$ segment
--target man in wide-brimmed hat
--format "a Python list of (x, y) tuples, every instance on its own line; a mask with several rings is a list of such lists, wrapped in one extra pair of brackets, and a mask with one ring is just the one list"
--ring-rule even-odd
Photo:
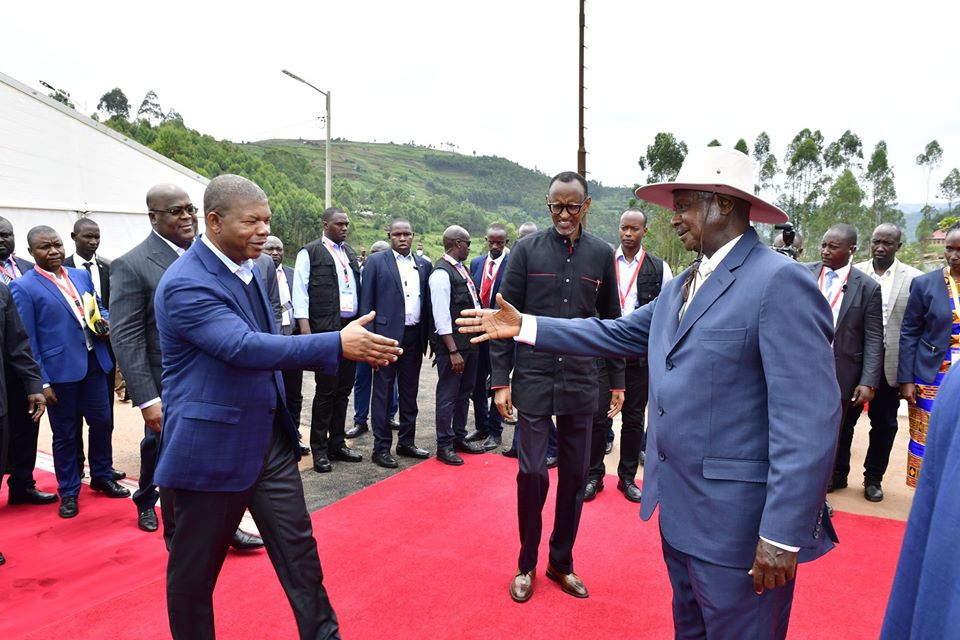
[(752, 163), (743, 153), (720, 147), (689, 154), (675, 182), (642, 186), (636, 196), (674, 211), (671, 223), (686, 248), (698, 255), (689, 269), (665, 285), (658, 299), (620, 320), (577, 319), (569, 320), (521, 315), (504, 299), (500, 311), (479, 310), (458, 321), (465, 332), (484, 332), (477, 340), (515, 337), (541, 351), (599, 357), (649, 358), (649, 426), (641, 518), (648, 520), (659, 502), (662, 550), (673, 589), (673, 609), (677, 638), (783, 638), (787, 631), (797, 562), (815, 559), (833, 548), (832, 529), (822, 507), (832, 466), (840, 401), (831, 348), (833, 325), (830, 310), (810, 275), (800, 264), (766, 248), (749, 222), (786, 222), (786, 214), (753, 194)]

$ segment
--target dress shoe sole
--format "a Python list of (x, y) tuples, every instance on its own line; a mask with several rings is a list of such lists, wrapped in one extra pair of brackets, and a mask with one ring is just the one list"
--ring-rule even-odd
[(330, 459), (337, 461), (351, 463), (357, 463), (362, 462), (363, 459), (361, 455), (355, 457), (351, 457), (332, 455)]
[(51, 495), (51, 497), (47, 498), (17, 497), (12, 496), (8, 498), (8, 504), (13, 505), (42, 505), (57, 502), (58, 499), (56, 495)]
[(422, 454), (414, 452), (407, 452), (397, 451), (396, 455), (403, 457), (418, 459), (428, 459), (430, 456), (429, 452)]
[(318, 466), (314, 465), (313, 470), (317, 473), (329, 473), (333, 470), (332, 466)]
[(437, 457), (436, 459), (440, 462), (446, 465), (451, 466), (462, 466), (466, 463), (461, 459), (454, 460)]
[(382, 468), (389, 469), (396, 469), (400, 466), (394, 461), (392, 463), (376, 459), (372, 461), (378, 466)]
[(562, 591), (576, 598), (584, 599), (589, 597), (589, 593), (581, 593), (568, 587), (563, 579), (563, 577), (555, 573), (548, 568), (546, 575), (549, 579), (557, 583), (561, 587)]
[(104, 487), (95, 487), (91, 485), (90, 487), (92, 490), (102, 494), (109, 498), (116, 499), (127, 498), (131, 495), (128, 489), (123, 492), (112, 492), (108, 489)]

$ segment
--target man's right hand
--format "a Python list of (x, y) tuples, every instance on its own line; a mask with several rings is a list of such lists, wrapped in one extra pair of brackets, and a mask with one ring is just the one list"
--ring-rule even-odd
[(495, 390), (494, 401), (499, 413), (505, 418), (511, 418), (513, 413), (511, 389), (509, 387), (506, 387)]
[(915, 405), (917, 400), (916, 393), (916, 384), (912, 383), (903, 383), (899, 385), (900, 394), (901, 398), (906, 399), (910, 405)]
[(455, 320), (461, 334), (477, 333), (481, 334), (470, 339), (473, 344), (493, 339), (508, 339), (519, 335), (522, 319), (521, 314), (498, 293), (496, 299), (500, 308), (496, 310), (484, 309), (466, 309), (461, 312), (462, 317)]
[(146, 427), (155, 432), (160, 432), (162, 423), (162, 402), (159, 401), (149, 406), (141, 409), (143, 419)]
[(46, 400), (47, 407), (57, 405), (58, 401), (57, 397), (52, 387), (47, 387), (43, 389), (43, 394)]
[(364, 327), (373, 321), (376, 311), (372, 311), (350, 323), (340, 331), (341, 348), (343, 357), (350, 360), (367, 362), (374, 369), (394, 363), (403, 352), (396, 341), (369, 331)]

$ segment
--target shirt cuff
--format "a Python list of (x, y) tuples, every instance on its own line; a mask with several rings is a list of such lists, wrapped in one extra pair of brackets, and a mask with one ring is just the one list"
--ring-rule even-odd
[(535, 345), (537, 333), (537, 320), (536, 316), (527, 314), (521, 314), (521, 325), (519, 334), (513, 338), (515, 341), (529, 345)]
[(781, 549), (791, 552), (796, 553), (800, 550), (800, 547), (792, 546), (776, 542), (760, 536), (761, 540)]
[(156, 397), (152, 399), (145, 402), (136, 406), (142, 410), (160, 402), (161, 401), (161, 397)]
[(624, 392), (625, 394), (625, 389), (610, 389), (611, 392)]
[(48, 383), (44, 383), (42, 386), (43, 390), (44, 389), (50, 388), (51, 385)]

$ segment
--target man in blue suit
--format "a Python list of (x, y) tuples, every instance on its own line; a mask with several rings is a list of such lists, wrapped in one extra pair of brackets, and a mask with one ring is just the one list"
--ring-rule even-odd
[(823, 512), (826, 487), (832, 469), (841, 403), (831, 347), (833, 325), (830, 308), (803, 266), (770, 250), (762, 243), (748, 222), (784, 222), (786, 214), (753, 195), (753, 170), (749, 157), (733, 149), (714, 147), (688, 156), (675, 182), (639, 187), (637, 197), (674, 210), (671, 223), (687, 250), (698, 252), (692, 267), (665, 285), (659, 298), (620, 320), (566, 319), (522, 316), (504, 301), (499, 312), (477, 311), (483, 317), (460, 319), (466, 331), (486, 331), (479, 339), (516, 337), (543, 352), (602, 357), (648, 358), (650, 415), (641, 517), (649, 520), (658, 504), (663, 553), (672, 585), (675, 628), (677, 638), (782, 638), (786, 636), (797, 562), (815, 559), (832, 548), (832, 528)]
[(80, 489), (80, 478), (77, 466), (76, 431), (77, 416), (82, 416), (89, 426), (88, 442), (91, 477), (90, 488), (113, 498), (129, 497), (129, 491), (116, 483), (112, 478), (111, 410), (108, 404), (107, 373), (114, 367), (105, 342), (108, 332), (107, 311), (101, 307), (99, 312), (104, 319), (95, 335), (88, 323), (84, 312), (83, 295), (97, 296), (90, 274), (84, 269), (63, 268), (65, 253), (61, 237), (49, 226), (36, 226), (27, 233), (28, 248), (36, 263), (35, 268), (10, 283), (10, 288), (31, 343), (31, 349), (41, 369), (53, 437), (53, 454), (60, 498), (59, 515), (66, 519), (79, 514), (77, 499)]
[[(480, 441), (484, 450), (491, 451), (500, 446), (502, 440), (503, 420), (493, 401), (489, 386), (489, 378), (491, 371), (489, 345), (482, 342), (479, 346), (478, 361), (475, 385), (472, 397), (475, 420), (475, 430), (467, 435), (467, 442)], [(470, 272), (479, 295), (482, 308), (492, 309), (496, 308), (496, 296), (509, 261), (509, 255), (506, 250), (508, 242), (506, 226), (496, 223), (488, 227), (485, 238), (489, 253), (473, 259), (470, 264)]]
[(429, 261), (411, 252), (414, 233), (407, 220), (394, 220), (387, 229), (391, 249), (370, 255), (365, 262), (360, 301), (360, 314), (376, 311), (375, 331), (399, 342), (405, 353), (395, 364), (381, 368), (374, 376), (371, 420), (374, 437), (373, 463), (385, 468), (398, 468), (398, 463), (391, 454), (392, 434), (388, 419), (394, 386), (397, 385), (399, 400), (399, 428), (396, 452), (401, 456), (422, 459), (429, 457), (429, 452), (417, 446), (414, 439), (418, 411), (417, 400), (420, 370), (428, 339), (430, 308), (428, 280), (432, 267)]
[(285, 404), (281, 369), (303, 368), (335, 373), (340, 356), (382, 366), (400, 354), (393, 341), (364, 330), (372, 314), (345, 327), (341, 332), (302, 336), (279, 336), (256, 263), (269, 234), (271, 213), (264, 191), (241, 176), (225, 175), (211, 180), (203, 196), (207, 233), (166, 271), (156, 292), (155, 308), (163, 359), (164, 419), (155, 477), (166, 509), (168, 493), (173, 495), (175, 530), (170, 546), (167, 574), (167, 601), (171, 631), (174, 639), (215, 638), (212, 595), (228, 546), (246, 508), (250, 509), (295, 615), (300, 638), (340, 638), (337, 621), (322, 583), (322, 572), (297, 465), (299, 454), (297, 431)]

